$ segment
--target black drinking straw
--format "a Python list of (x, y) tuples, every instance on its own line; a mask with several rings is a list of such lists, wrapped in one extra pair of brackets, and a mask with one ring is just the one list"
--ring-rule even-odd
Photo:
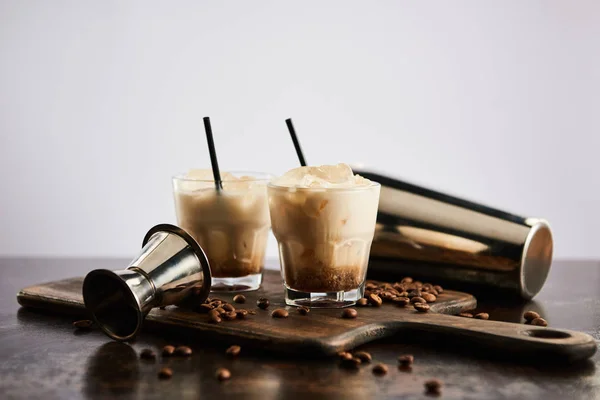
[(209, 117), (204, 117), (203, 120), (207, 139), (209, 150), (211, 162), (215, 185), (217, 192), (220, 192), (222, 189), (222, 183), (219, 169), (215, 147), (213, 139), (212, 130)]
[(298, 158), (302, 167), (307, 165), (301, 148), (294, 128), (291, 118), (289, 118), (285, 121), (287, 126), (294, 145)]

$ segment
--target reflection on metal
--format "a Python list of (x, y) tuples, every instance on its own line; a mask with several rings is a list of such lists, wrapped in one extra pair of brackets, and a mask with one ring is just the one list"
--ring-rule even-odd
[(461, 199), (385, 176), (364, 171), (355, 171), (361, 175), (382, 184), (376, 231), (371, 251), (370, 272), (384, 273), (392, 276), (411, 275), (433, 280), (437, 279), (492, 287), (516, 293), (523, 298), (530, 299), (540, 291), (546, 279), (552, 260), (553, 243), (551, 229), (545, 220), (538, 218), (525, 218)]

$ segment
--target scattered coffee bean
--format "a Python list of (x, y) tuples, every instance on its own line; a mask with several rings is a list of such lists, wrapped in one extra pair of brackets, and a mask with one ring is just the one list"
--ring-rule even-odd
[(538, 326), (546, 327), (548, 324), (546, 320), (540, 317), (538, 318), (536, 318), (531, 321), (531, 325)]
[(458, 316), (468, 318), (473, 318), (473, 314), (465, 312), (461, 313), (459, 313)]
[(246, 298), (245, 296), (241, 294), (238, 294), (234, 296), (233, 299), (234, 302), (240, 304), (244, 304), (246, 302)]
[[(418, 290), (412, 290), (407, 293), (407, 297), (411, 299), (417, 297), (421, 298), (422, 292)], [(424, 300), (423, 301), (424, 303)]]
[(412, 306), (418, 311), (416, 312), (424, 313), (429, 311), (430, 310), (430, 306), (428, 304), (424, 303), (416, 303)]
[(175, 351), (175, 347), (171, 345), (167, 345), (163, 347), (162, 352), (163, 357), (168, 357), (172, 356)]
[(248, 313), (248, 315), (255, 315), (257, 314), (255, 310), (246, 310)]
[(368, 302), (372, 305), (376, 307), (380, 307), (381, 306), (383, 302), (381, 298), (378, 295), (374, 294), (370, 294), (368, 297)]
[(236, 311), (232, 311), (222, 314), (221, 317), (223, 319), (229, 321), (235, 320), (237, 318), (237, 314)]
[(235, 311), (237, 315), (238, 320), (239, 319), (245, 319), (248, 314), (249, 314), (248, 310), (242, 309), (238, 309)]
[(230, 312), (235, 311), (235, 307), (233, 305), (229, 304), (226, 304), (221, 307), (227, 312)]
[(289, 315), (288, 311), (287, 311), (284, 309), (275, 309), (271, 314), (272, 317), (275, 318), (287, 318)]
[(396, 305), (400, 307), (404, 307), (410, 304), (410, 299), (407, 297), (396, 297), (393, 301)]
[(414, 360), (414, 356), (412, 355), (402, 355), (398, 357), (398, 361), (400, 365), (405, 366), (409, 366), (413, 364)]
[(223, 309), (221, 305), (220, 307), (214, 309), (214, 312), (219, 313), (217, 314), (222, 315), (227, 312), (224, 308)]
[(436, 293), (441, 294), (443, 293), (443, 289), (442, 287), (438, 285), (434, 285), (433, 288), (438, 292)]
[(156, 359), (156, 355), (154, 351), (150, 349), (143, 349), (140, 354), (140, 358), (142, 359), (149, 360), (154, 360)]
[(196, 310), (201, 313), (207, 313), (211, 311), (212, 310), (212, 306), (209, 304), (200, 304), (202, 305), (198, 306)]
[(348, 352), (343, 351), (338, 353), (337, 352), (338, 357), (342, 360), (349, 360), (353, 358), (353, 356), (352, 354)]
[(426, 301), (423, 297), (415, 296), (410, 300), (412, 304), (422, 303), (426, 303)]
[(541, 318), (541, 317), (537, 312), (531, 311), (526, 311), (523, 316), (525, 320), (530, 322), (537, 318)]
[(421, 297), (428, 303), (432, 303), (436, 301), (436, 296), (430, 293), (423, 293)]
[(366, 284), (365, 289), (368, 290), (373, 290), (378, 288), (378, 285), (374, 283), (370, 282)]
[(231, 357), (236, 357), (240, 354), (241, 350), (241, 347), (237, 345), (232, 345), (234, 346), (230, 346), (226, 351), (226, 354)]
[(368, 299), (366, 298), (360, 298), (356, 303), (357, 306), (362, 307), (366, 307), (368, 304)]
[(487, 313), (479, 313), (475, 315), (474, 314), (474, 318), (478, 319), (487, 320), (489, 319), (489, 314)]
[(425, 389), (427, 394), (439, 395), (441, 392), (442, 383), (440, 380), (434, 379), (430, 379), (432, 380), (429, 380), (424, 383)]
[(342, 359), (341, 364), (342, 367), (350, 369), (357, 369), (360, 365), (362, 363), (360, 359), (356, 357), (351, 357), (353, 358), (346, 359)]
[(372, 360), (372, 356), (367, 352), (364, 351), (354, 352), (354, 357), (356, 357), (360, 359), (362, 363), (370, 363)]
[(224, 368), (218, 368), (215, 374), (216, 378), (220, 381), (224, 381), (229, 379), (231, 378), (231, 374), (229, 370)]
[(210, 302), (223, 302), (223, 300), (219, 298), (215, 297), (213, 298), (212, 299), (211, 297)]
[(175, 349), (174, 354), (178, 356), (185, 356), (185, 357), (193, 355), (192, 354), (192, 350), (190, 347), (186, 346), (180, 346)]
[(172, 377), (173, 373), (173, 372), (170, 368), (166, 367), (163, 367), (158, 373), (158, 377), (161, 379), (169, 379)]
[(406, 277), (401, 280), (402, 283), (412, 283), (413, 281), (414, 280), (410, 277)]
[(427, 292), (431, 294), (432, 294), (437, 297), (439, 294), (435, 289), (431, 289)]
[(415, 281), (414, 280), (413, 285), (418, 288), (422, 288), (423, 284), (421, 281)]
[(90, 320), (81, 320), (73, 322), (73, 327), (77, 329), (86, 330), (87, 330), (91, 329), (94, 323)]
[(374, 365), (372, 372), (377, 375), (383, 375), (387, 374), (388, 370), (388, 368), (385, 364), (381, 363)]
[(358, 314), (356, 310), (356, 309), (351, 308), (347, 308), (343, 310), (341, 314), (342, 318), (351, 319), (352, 319), (356, 318)]
[(261, 309), (265, 310), (269, 307), (270, 303), (270, 301), (266, 298), (262, 297), (257, 300), (257, 306)]
[(310, 311), (310, 309), (308, 307), (302, 306), (297, 309), (297, 310), (300, 315), (306, 316)]

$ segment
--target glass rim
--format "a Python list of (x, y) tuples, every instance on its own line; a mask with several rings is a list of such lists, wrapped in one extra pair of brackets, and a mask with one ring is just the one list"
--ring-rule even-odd
[(338, 192), (353, 192), (366, 191), (377, 187), (381, 187), (381, 183), (374, 181), (370, 181), (370, 184), (366, 185), (362, 185), (351, 187), (303, 187), (287, 186), (275, 184), (271, 180), (266, 187), (271, 188), (278, 190), (292, 192)]
[[(277, 176), (266, 172), (235, 170), (230, 171), (223, 171), (230, 173), (234, 175), (243, 175), (248, 176), (254, 178), (245, 181), (247, 182), (269, 182)], [(214, 179), (200, 179), (186, 176), (186, 173), (180, 173), (172, 177), (173, 180), (195, 182), (214, 183)], [(222, 182), (239, 182), (238, 180), (222, 179)]]

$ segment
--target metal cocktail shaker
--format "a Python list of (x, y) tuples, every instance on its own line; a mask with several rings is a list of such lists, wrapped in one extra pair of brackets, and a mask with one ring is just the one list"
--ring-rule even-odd
[(522, 217), (372, 172), (355, 170), (356, 173), (381, 184), (381, 191), (376, 230), (371, 252), (369, 275), (375, 277), (395, 277), (410, 276), (437, 282), (455, 283), (458, 287), (491, 288), (496, 291), (509, 292), (525, 299), (531, 299), (540, 291), (546, 279), (552, 262), (553, 242), (550, 226), (544, 219)]

